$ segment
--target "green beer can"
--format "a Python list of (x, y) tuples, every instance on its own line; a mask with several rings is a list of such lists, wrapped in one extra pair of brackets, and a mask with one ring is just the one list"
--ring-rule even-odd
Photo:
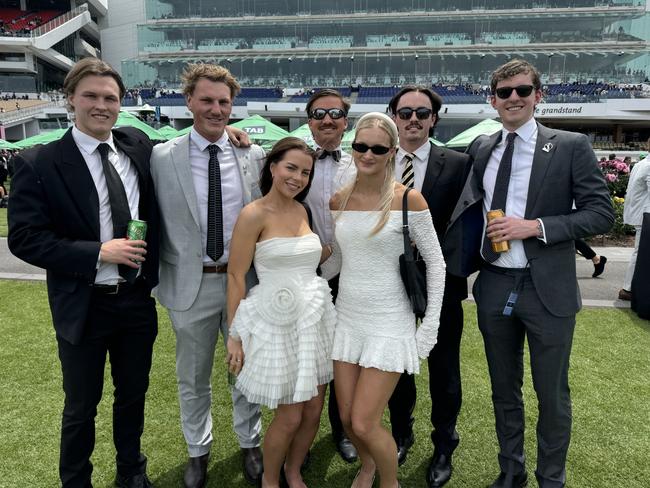
[(145, 240), (146, 235), (147, 231), (147, 222), (140, 220), (130, 220), (128, 224), (127, 231), (127, 239), (132, 240)]

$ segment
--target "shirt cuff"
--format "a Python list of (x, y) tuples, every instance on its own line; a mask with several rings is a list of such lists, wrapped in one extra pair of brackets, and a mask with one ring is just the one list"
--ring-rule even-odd
[(545, 244), (547, 244), (545, 229), (543, 222), (540, 218), (537, 218), (538, 226), (538, 230), (541, 230), (541, 236), (539, 235), (536, 237), (540, 240)]

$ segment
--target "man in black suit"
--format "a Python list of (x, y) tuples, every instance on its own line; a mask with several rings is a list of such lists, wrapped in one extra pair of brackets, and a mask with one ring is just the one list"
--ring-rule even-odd
[[(462, 277), (481, 268), (472, 290), (477, 305), (478, 325), (483, 336), (491, 383), (501, 472), (491, 488), (525, 487), (528, 481), (524, 451), (524, 408), (522, 396), (524, 342), (527, 337), (530, 354), (531, 373), (539, 407), (536, 477), (540, 488), (559, 488), (565, 485), (565, 467), (572, 422), (568, 369), (576, 314), (582, 305), (576, 277), (575, 239), (607, 232), (614, 221), (611, 199), (588, 138), (581, 134), (546, 128), (534, 120), (535, 108), (542, 96), (539, 72), (529, 62), (515, 59), (496, 69), (491, 78), (491, 102), (501, 118), (504, 129), (489, 137), (481, 136), (467, 150), (473, 159), (472, 170), (451, 219), (443, 244), (448, 272)], [(488, 211), (501, 209), (506, 215), (490, 220), (486, 218)], [(490, 243), (509, 243), (508, 249), (497, 253)]]
[[(150, 140), (138, 129), (114, 129), (125, 88), (117, 72), (99, 59), (86, 58), (75, 65), (64, 80), (64, 91), (75, 116), (75, 126), (58, 141), (26, 151), (16, 157), (9, 214), (9, 247), (12, 253), (29, 263), (46, 269), (49, 300), (61, 364), (65, 399), (62, 421), (59, 471), (63, 487), (91, 487), (92, 466), (90, 459), (94, 446), (96, 407), (101, 399), (106, 358), (109, 353), (114, 387), (113, 420), (113, 437), (116, 450), (117, 487), (144, 488), (152, 486), (146, 475), (146, 457), (140, 452), (140, 439), (143, 431), (145, 398), (157, 325), (155, 303), (149, 292), (158, 282), (158, 219), (154, 191), (149, 172)], [(126, 240), (126, 226), (130, 219), (147, 220), (148, 230), (144, 240)]]
[[(396, 158), (395, 175), (404, 185), (418, 189), (427, 201), (438, 237), (441, 243), (447, 225), (463, 187), (470, 161), (467, 155), (436, 146), (429, 141), (434, 129), (442, 103), (442, 98), (430, 89), (422, 86), (408, 85), (398, 92), (389, 103), (389, 109), (398, 128), (400, 145)], [(447, 274), (437, 343), (428, 358), (429, 374), (429, 387), (432, 403), (431, 416), (434, 453), (427, 472), (427, 483), (429, 487), (442, 487), (451, 477), (451, 457), (460, 440), (455, 428), (461, 405), (461, 387), (459, 353), (463, 322), (462, 300), (467, 297), (467, 280)], [(414, 441), (412, 426), (414, 420), (412, 414), (416, 400), (416, 390), (414, 377), (404, 372), (389, 402), (392, 430), (398, 446), (398, 459), (400, 466), (406, 459), (407, 451)]]

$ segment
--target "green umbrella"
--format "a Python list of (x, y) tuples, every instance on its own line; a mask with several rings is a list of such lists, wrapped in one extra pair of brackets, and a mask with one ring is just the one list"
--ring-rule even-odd
[(15, 143), (15, 145), (22, 149), (28, 148), (37, 145), (42, 144), (46, 144), (60, 139), (67, 132), (68, 128), (55, 129), (57, 130), (42, 133), (22, 140)]
[(434, 138), (430, 137), (429, 140), (431, 142), (435, 145), (437, 146), (444, 147), (445, 145), (444, 143)]
[(179, 133), (180, 132), (170, 126), (166, 125), (157, 129), (158, 132), (168, 140), (173, 138), (178, 137)]
[(0, 139), (0, 149), (20, 149), (20, 147), (3, 139)]
[(132, 114), (126, 111), (121, 111), (116, 122), (115, 127), (125, 127), (123, 126), (133, 127), (139, 129), (143, 132), (152, 140), (167, 140), (167, 138), (154, 129), (146, 123), (142, 121)]
[(193, 126), (194, 125), (191, 125), (183, 129), (177, 131), (177, 136), (181, 136), (189, 133), (191, 130)]
[(305, 141), (308, 145), (313, 145), (313, 139), (311, 131), (308, 124), (304, 124), (299, 127), (293, 131), (289, 133), (290, 136), (299, 138)]
[(447, 147), (468, 147), (475, 138), (481, 135), (491, 135), (502, 129), (502, 124), (496, 120), (486, 119), (460, 133), (450, 140), (444, 145)]
[(285, 137), (289, 136), (289, 132), (276, 125), (259, 115), (254, 115), (235, 123), (231, 126), (244, 130), (248, 134), (251, 139), (261, 142), (268, 141), (277, 141)]

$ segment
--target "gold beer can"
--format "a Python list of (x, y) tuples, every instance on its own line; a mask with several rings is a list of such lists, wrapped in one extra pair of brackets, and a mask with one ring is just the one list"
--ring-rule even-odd
[[(491, 246), (493, 251), (498, 253), (503, 252), (507, 252), (510, 250), (510, 246), (509, 241), (504, 241), (500, 242), (491, 242)], [(487, 221), (488, 223), (494, 219), (506, 216), (502, 209), (495, 209), (487, 212)]]

